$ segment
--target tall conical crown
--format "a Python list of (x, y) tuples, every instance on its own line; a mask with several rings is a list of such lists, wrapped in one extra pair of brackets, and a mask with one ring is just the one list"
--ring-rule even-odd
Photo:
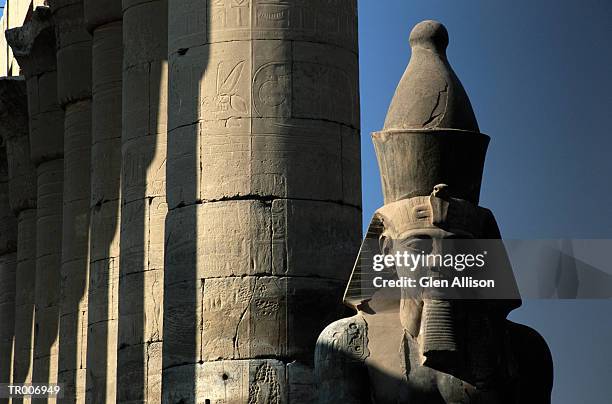
[(444, 183), (449, 185), (454, 197), (478, 203), (483, 168), (489, 137), (481, 134), (469, 99), (461, 83), (447, 60), (446, 51), (449, 41), (448, 32), (443, 25), (435, 21), (424, 21), (415, 26), (410, 36), (412, 56), (407, 68), (397, 88), (388, 112), (383, 131), (372, 134), (381, 172), (385, 204), (409, 197), (428, 195), (436, 184)]

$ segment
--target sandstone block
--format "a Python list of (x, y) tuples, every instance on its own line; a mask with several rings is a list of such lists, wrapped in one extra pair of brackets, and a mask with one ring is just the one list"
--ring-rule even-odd
[(129, 289), (122, 287), (119, 295), (121, 315), (121, 328), (119, 338), (119, 347), (128, 347), (153, 343), (161, 341), (163, 329), (163, 270), (154, 270), (126, 275), (120, 278), (121, 284), (129, 285)]
[[(207, 123), (208, 128), (229, 128), (233, 134), (248, 131), (250, 118), (297, 118), (320, 119), (358, 128), (358, 90), (357, 86), (358, 68), (355, 54), (341, 49), (318, 44), (296, 43), (293, 47), (290, 42), (275, 40), (261, 40), (256, 42), (238, 41), (210, 44), (191, 49), (185, 54), (171, 56), (170, 103), (174, 112), (170, 124), (170, 129), (189, 124), (199, 119)], [(200, 105), (193, 105), (192, 96), (199, 97)], [(192, 104), (190, 108), (180, 108), (180, 106)]]
[(234, 2), (230, 0), (221, 0), (209, 2), (194, 0), (169, 0), (169, 53), (209, 43), (237, 40), (283, 39), (287, 41), (299, 41), (330, 44), (357, 53), (357, 21), (355, 0), (294, 0), (281, 2), (261, 0)]
[(16, 253), (11, 253), (0, 255), (0, 323), (3, 327), (0, 327), (0, 382), (5, 383), (10, 383), (11, 379), (13, 360), (13, 345), (15, 321), (15, 279), (17, 259)]
[[(341, 298), (344, 282), (308, 278), (253, 277), (215, 278), (202, 280), (196, 291), (187, 285), (179, 283), (166, 286), (165, 313), (174, 315), (165, 329), (165, 339), (173, 341), (172, 357), (165, 358), (164, 367), (184, 363), (194, 363), (198, 361), (214, 361), (224, 359), (244, 359), (261, 357), (298, 358), (309, 360), (317, 335), (322, 329), (326, 319), (337, 318), (340, 308), (337, 303)], [(307, 313), (314, 306), (326, 309), (321, 315), (315, 318)], [(193, 318), (196, 325), (202, 323), (202, 328), (191, 334), (193, 325), (188, 323)]]
[(125, 47), (131, 51), (124, 54), (124, 67), (128, 68), (140, 64), (154, 62), (167, 59), (167, 32), (165, 28), (168, 22), (168, 5), (167, 0), (159, 0), (155, 1), (147, 0), (123, 0), (123, 11), (124, 35)]
[[(323, 202), (279, 199), (272, 201), (261, 201), (253, 200), (216, 202), (182, 208), (172, 212), (167, 218), (166, 231), (166, 260), (170, 282), (186, 281), (193, 277), (194, 270), (198, 278), (210, 278), (252, 275), (309, 276), (341, 280), (347, 279), (360, 243), (357, 235), (349, 229), (359, 225), (358, 209), (352, 207)], [(189, 231), (197, 227), (197, 235)], [(234, 242), (227, 242), (230, 237)]]
[(165, 197), (166, 189), (166, 138), (165, 133), (157, 135), (139, 137), (127, 141), (123, 140), (123, 168), (122, 175), (123, 203), (127, 204), (147, 198)]

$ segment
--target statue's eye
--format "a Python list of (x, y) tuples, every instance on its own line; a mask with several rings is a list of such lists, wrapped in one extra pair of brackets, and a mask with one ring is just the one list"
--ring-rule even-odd
[(405, 240), (402, 244), (403, 247), (410, 252), (429, 254), (432, 250), (432, 238), (424, 236), (422, 237), (413, 237)]

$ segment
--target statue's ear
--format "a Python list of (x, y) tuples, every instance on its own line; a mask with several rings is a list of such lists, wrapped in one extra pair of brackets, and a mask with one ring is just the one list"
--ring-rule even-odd
[(384, 231), (384, 226), (382, 218), (378, 213), (375, 213), (371, 220), (366, 234), (363, 240), (348, 283), (345, 292), (343, 302), (350, 307), (356, 308), (362, 303), (370, 299), (374, 292), (368, 279), (372, 276), (374, 256), (382, 252), (381, 246), (385, 239), (383, 235)]

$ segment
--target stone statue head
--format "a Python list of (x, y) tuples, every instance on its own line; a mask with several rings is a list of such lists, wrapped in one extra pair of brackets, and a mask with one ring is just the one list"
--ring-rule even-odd
[[(467, 94), (448, 62), (445, 52), (448, 40), (446, 29), (436, 21), (425, 21), (414, 27), (411, 36), (412, 56), (390, 106), (383, 130), (372, 135), (381, 175), (384, 203), (374, 214), (345, 294), (345, 304), (364, 310), (379, 291), (368, 286), (373, 256), (377, 254), (392, 254), (399, 251), (412, 251), (416, 254), (422, 253), (445, 254), (458, 245), (451, 240), (488, 240), (502, 239), (492, 212), (478, 205), (486, 151), (490, 138), (480, 132)], [(497, 277), (505, 282), (515, 298), (481, 301), (440, 296), (430, 290), (419, 293), (402, 288), (398, 301), (399, 314), (403, 328), (414, 337), (421, 335), (423, 357), (434, 364), (439, 354), (447, 355), (457, 351), (460, 346), (456, 319), (471, 310), (502, 319), (521, 303), (512, 272), (503, 247), (499, 244), (497, 267), (487, 269), (497, 272)], [(436, 266), (424, 269), (432, 272), (432, 276), (443, 277), (447, 276)], [(405, 269), (396, 266), (391, 276), (403, 277)]]

